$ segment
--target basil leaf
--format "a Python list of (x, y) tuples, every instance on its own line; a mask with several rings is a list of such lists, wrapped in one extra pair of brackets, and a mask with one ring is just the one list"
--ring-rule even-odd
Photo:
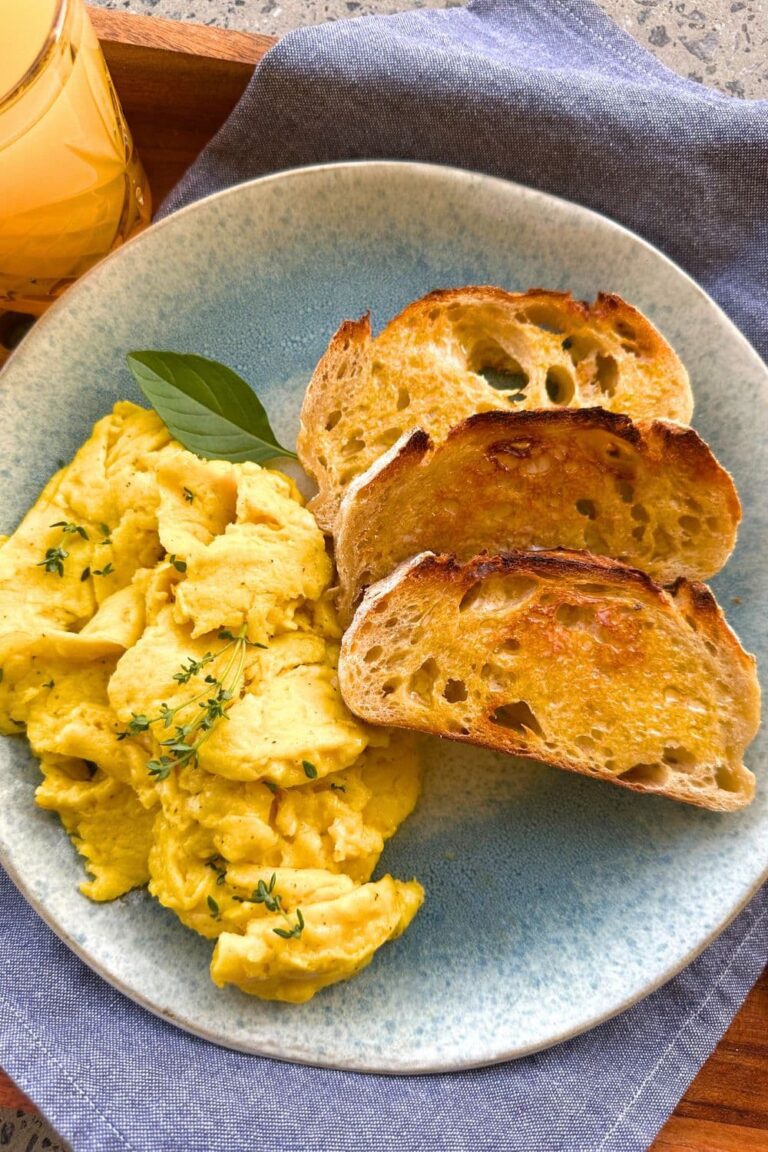
[(297, 458), (295, 454), (279, 444), (271, 428), (266, 411), (252, 388), (235, 372), (219, 362), (196, 355), (165, 351), (131, 351), (127, 356), (128, 365), (140, 388), (171, 433), (185, 448), (202, 457), (233, 462), (251, 461), (259, 463), (278, 457)]

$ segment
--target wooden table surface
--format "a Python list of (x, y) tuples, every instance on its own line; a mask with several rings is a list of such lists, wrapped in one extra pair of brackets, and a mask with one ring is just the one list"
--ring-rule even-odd
[[(249, 80), (254, 66), (274, 42), (273, 38), (92, 9), (91, 15), (152, 186), (156, 206), (229, 114)], [(768, 973), (766, 969), (717, 1048), (697, 1076), (653, 1145), (653, 1152), (768, 1152)], [(0, 1106), (32, 1108), (0, 1072)]]

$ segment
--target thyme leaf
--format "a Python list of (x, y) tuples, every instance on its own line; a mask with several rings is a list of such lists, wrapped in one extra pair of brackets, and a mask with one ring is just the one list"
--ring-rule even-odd
[(273, 933), (284, 939), (300, 938), (302, 934), (305, 924), (300, 908), (296, 909), (297, 922), (291, 930), (285, 929), (273, 929)]

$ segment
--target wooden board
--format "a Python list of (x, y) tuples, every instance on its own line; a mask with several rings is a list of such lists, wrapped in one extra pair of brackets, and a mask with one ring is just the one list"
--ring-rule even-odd
[[(247, 84), (256, 63), (275, 42), (272, 38), (92, 9), (91, 16), (100, 38), (121, 100), (152, 185), (155, 205), (161, 201), (228, 115)], [(768, 1152), (768, 970), (746, 1001), (719, 1046), (702, 1069), (653, 1145), (653, 1152)], [(30, 1107), (0, 1072), (0, 1106)]]
[(90, 13), (149, 179), (156, 208), (228, 116), (246, 86), (256, 64), (276, 40), (266, 37), (90, 8)]

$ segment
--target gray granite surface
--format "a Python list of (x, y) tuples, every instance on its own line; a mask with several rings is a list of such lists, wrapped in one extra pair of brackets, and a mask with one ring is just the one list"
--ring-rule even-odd
[[(597, 0), (605, 12), (671, 68), (684, 76), (742, 98), (768, 98), (768, 0)], [(462, 0), (90, 0), (103, 7), (193, 21), (218, 26), (279, 35), (295, 27), (330, 20), (416, 8), (449, 6)]]

